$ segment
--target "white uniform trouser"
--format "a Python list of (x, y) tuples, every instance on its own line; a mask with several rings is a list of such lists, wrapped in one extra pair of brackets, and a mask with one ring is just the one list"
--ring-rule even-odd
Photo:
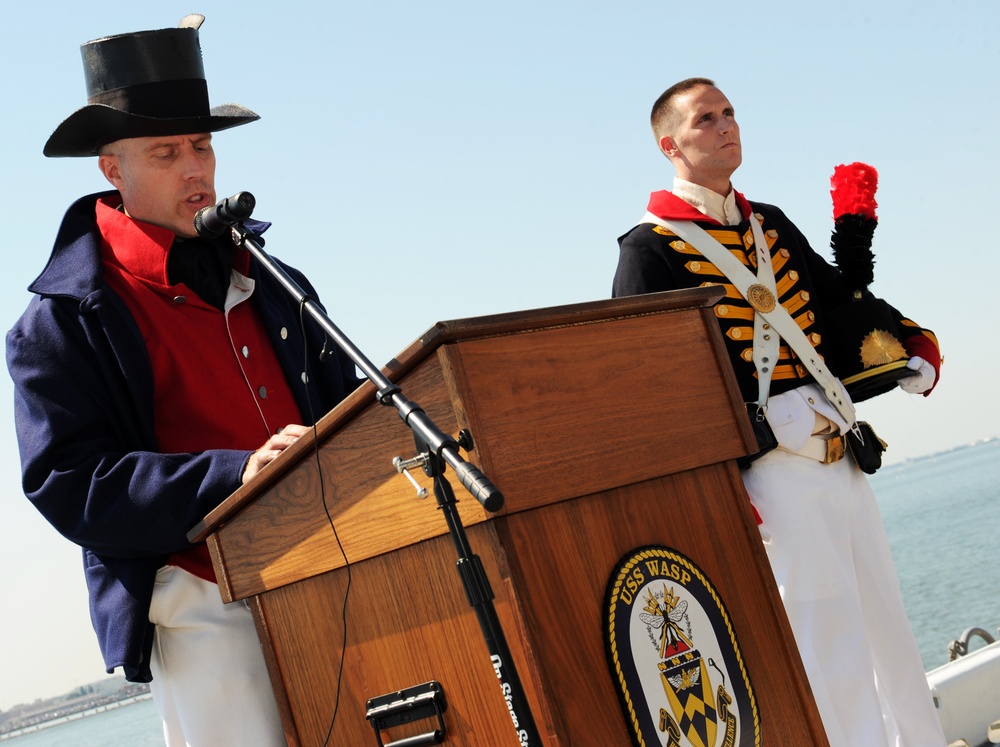
[(829, 466), (800, 455), (774, 449), (742, 473), (746, 489), (763, 522), (760, 528), (767, 553), (831, 747), (943, 747), (946, 743), (937, 718), (915, 640), (905, 614), (886, 534), (876, 501), (867, 480), (849, 457)]
[(274, 747), (287, 745), (251, 612), (244, 602), (223, 604), (217, 585), (203, 580), (178, 567), (166, 566), (158, 571), (150, 611), (150, 619), (156, 626), (151, 665), (153, 676), (151, 689), (157, 709), (162, 719), (167, 747)]

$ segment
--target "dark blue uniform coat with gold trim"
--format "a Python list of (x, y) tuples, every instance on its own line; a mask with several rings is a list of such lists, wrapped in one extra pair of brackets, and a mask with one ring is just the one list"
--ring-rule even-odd
[[(850, 291), (843, 282), (839, 271), (814, 251), (797, 227), (776, 206), (748, 201), (737, 192), (737, 201), (744, 218), (737, 226), (724, 227), (695, 210), (692, 206), (667, 192), (659, 192), (652, 195), (649, 211), (669, 220), (694, 220), (756, 274), (755, 246), (749, 220), (751, 210), (759, 219), (770, 251), (779, 300), (835, 374), (840, 375), (838, 361), (828, 358), (824, 338), (828, 311), (848, 301)], [(617, 297), (714, 284), (725, 286), (726, 295), (714, 308), (742, 394), (747, 402), (758, 400), (757, 374), (752, 359), (753, 335), (753, 309), (719, 270), (690, 245), (662, 226), (643, 222), (619, 238), (620, 256), (613, 284), (613, 295)], [(782, 343), (770, 388), (771, 396), (782, 393), (814, 380), (791, 349)], [(921, 355), (937, 368), (939, 355), (934, 337), (892, 309), (903, 335), (903, 344), (912, 355)]]

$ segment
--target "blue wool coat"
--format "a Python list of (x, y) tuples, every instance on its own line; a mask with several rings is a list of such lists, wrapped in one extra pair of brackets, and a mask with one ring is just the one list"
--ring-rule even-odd
[[(186, 532), (240, 486), (243, 470), (251, 452), (221, 448), (192, 454), (158, 454), (153, 421), (153, 377), (143, 338), (124, 302), (103, 281), (94, 206), (106, 193), (81, 198), (67, 210), (46, 268), (28, 288), (35, 296), (6, 338), (7, 363), (15, 388), (15, 417), (25, 494), (61, 534), (81, 546), (92, 618), (108, 672), (121, 665), (129, 681), (150, 681), (149, 661), (155, 628), (147, 620), (155, 573), (170, 553), (191, 547)], [(322, 416), (360, 383), (354, 365), (342, 351), (322, 362), (318, 356), (326, 335), (307, 321), (307, 341), (301, 337), (298, 306), (270, 274), (252, 259), (249, 274), (256, 282), (253, 299), (306, 424)], [(299, 271), (285, 267), (292, 278), (315, 300), (313, 288)], [(303, 366), (308, 346), (308, 383), (303, 385)], [(250, 227), (259, 233), (269, 225), (255, 222)]]

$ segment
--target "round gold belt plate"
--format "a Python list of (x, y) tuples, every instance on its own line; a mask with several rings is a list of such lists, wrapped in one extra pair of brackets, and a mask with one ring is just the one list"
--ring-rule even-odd
[(773, 294), (766, 286), (759, 284), (754, 284), (749, 287), (747, 291), (747, 299), (752, 307), (757, 311), (761, 313), (768, 313), (774, 310), (776, 306), (776, 300)]

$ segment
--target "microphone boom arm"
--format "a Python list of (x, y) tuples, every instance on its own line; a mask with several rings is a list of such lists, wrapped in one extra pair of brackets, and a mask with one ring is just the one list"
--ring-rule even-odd
[(376, 397), (379, 404), (395, 406), (400, 417), (414, 432), (416, 438), (425, 443), (430, 451), (451, 466), (462, 485), (487, 511), (496, 512), (505, 504), (503, 494), (479, 469), (464, 459), (458, 451), (459, 445), (454, 439), (442, 432), (420, 406), (404, 396), (399, 386), (388, 380), (381, 371), (332, 321), (319, 304), (305, 293), (290, 275), (267, 254), (251, 231), (240, 223), (231, 228), (237, 245), (245, 247), (284, 288), (309, 315), (345, 352), (377, 389)]

